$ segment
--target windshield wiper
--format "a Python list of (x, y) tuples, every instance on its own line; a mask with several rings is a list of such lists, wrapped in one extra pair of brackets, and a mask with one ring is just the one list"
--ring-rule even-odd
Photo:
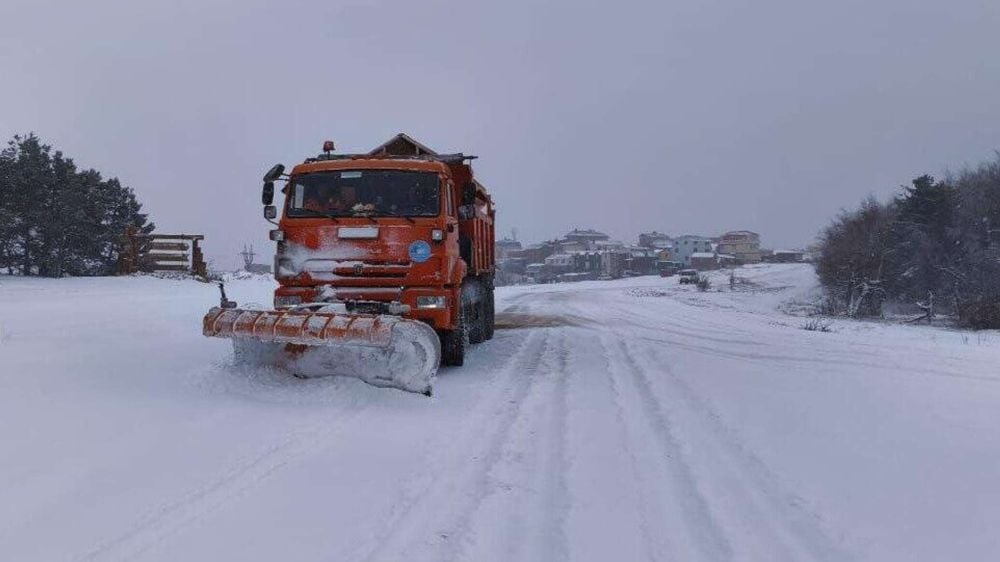
[(416, 222), (411, 216), (391, 212), (387, 211), (383, 213), (383, 216), (396, 217), (403, 218), (412, 224), (416, 224)]
[(311, 209), (301, 208), (299, 209), (294, 209), (296, 215), (303, 214), (309, 216), (330, 218), (335, 222), (337, 222), (337, 215), (329, 213), (325, 213)]
[(352, 214), (351, 216), (357, 218), (365, 218), (369, 220), (374, 224), (378, 224), (378, 223), (377, 219), (370, 214), (366, 213), (360, 213), (356, 214)]

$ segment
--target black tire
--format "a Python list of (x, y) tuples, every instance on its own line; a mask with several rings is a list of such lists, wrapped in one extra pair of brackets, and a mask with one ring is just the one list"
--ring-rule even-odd
[(484, 330), (485, 340), (489, 340), (494, 337), (495, 327), (495, 309), (494, 292), (492, 288), (490, 288), (484, 300), (484, 307), (486, 311), (484, 318)]
[(441, 364), (447, 366), (463, 366), (465, 354), (469, 346), (469, 333), (464, 306), (459, 307), (458, 323), (455, 329), (441, 332), (441, 337), (442, 357)]
[(469, 338), (470, 343), (477, 344), (486, 340), (486, 332), (485, 327), (486, 315), (485, 300), (482, 293), (482, 289), (477, 285), (469, 285), (463, 288), (463, 305), (466, 311), (466, 321), (468, 326)]
[(478, 344), (486, 340), (485, 327), (485, 309), (483, 301), (472, 303), (467, 307), (468, 313), (468, 324), (469, 340), (471, 344)]

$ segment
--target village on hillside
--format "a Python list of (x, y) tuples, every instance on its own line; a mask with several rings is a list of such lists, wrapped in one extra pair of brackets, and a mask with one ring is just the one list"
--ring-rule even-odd
[(631, 276), (650, 275), (670, 276), (685, 268), (703, 271), (763, 262), (780, 263), (812, 261), (811, 252), (804, 250), (773, 250), (762, 248), (760, 234), (746, 230), (730, 231), (715, 237), (686, 234), (674, 237), (657, 231), (640, 233), (636, 244), (613, 240), (608, 234), (592, 229), (574, 229), (558, 239), (534, 244), (524, 245), (513, 236), (497, 240), (496, 247), (498, 284), (563, 282), (602, 279), (614, 279)]

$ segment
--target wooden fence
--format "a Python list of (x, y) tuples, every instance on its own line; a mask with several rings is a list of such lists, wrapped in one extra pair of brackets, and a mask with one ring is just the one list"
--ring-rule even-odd
[(204, 235), (168, 234), (144, 234), (131, 227), (125, 234), (124, 247), (120, 258), (119, 274), (130, 274), (138, 272), (184, 272), (199, 276), (205, 276), (207, 272), (206, 264), (199, 243), (204, 239)]

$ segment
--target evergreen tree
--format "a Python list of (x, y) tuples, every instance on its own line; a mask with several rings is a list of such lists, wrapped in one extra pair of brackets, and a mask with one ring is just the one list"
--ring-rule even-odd
[(892, 226), (890, 241), (893, 251), (889, 261), (887, 290), (890, 295), (903, 302), (915, 302), (924, 299), (945, 285), (947, 268), (960, 261), (962, 249), (955, 225), (957, 198), (954, 188), (945, 182), (937, 182), (928, 174), (912, 180), (912, 187), (906, 187), (902, 196), (897, 199), (898, 212)]
[(922, 303), (927, 310), (933, 294), (934, 308), (954, 313), (961, 324), (975, 328), (1000, 328), (1000, 157), (999, 153), (995, 160), (938, 182), (928, 175), (917, 178), (887, 207), (869, 198), (857, 211), (844, 213), (827, 228), (821, 237), (817, 270), (821, 283), (837, 308), (852, 313), (866, 314), (864, 307), (857, 309), (859, 288), (880, 287), (885, 298), (906, 303)]
[(15, 136), (0, 154), (0, 269), (25, 275), (59, 276), (66, 275), (97, 275), (113, 273), (126, 227), (133, 226), (146, 233), (151, 232), (154, 226), (143, 213), (132, 189), (121, 184), (117, 178), (103, 180), (100, 173), (92, 169), (79, 171), (71, 159), (41, 143), (34, 134), (25, 137)]

